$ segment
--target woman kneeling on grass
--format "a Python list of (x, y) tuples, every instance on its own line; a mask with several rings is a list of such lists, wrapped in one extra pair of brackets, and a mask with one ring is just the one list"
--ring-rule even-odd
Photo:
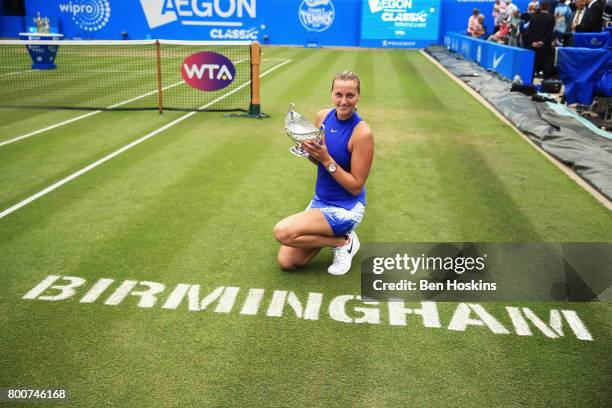
[(355, 73), (346, 70), (336, 75), (332, 82), (332, 101), (335, 108), (320, 110), (316, 116), (315, 125), (318, 129), (323, 124), (325, 128), (325, 133), (321, 144), (311, 140), (303, 143), (302, 147), (310, 154), (310, 160), (318, 166), (314, 197), (305, 211), (290, 216), (280, 221), (274, 228), (274, 236), (281, 245), (278, 255), (278, 263), (282, 269), (291, 270), (308, 264), (324, 246), (333, 248), (334, 260), (327, 270), (331, 275), (344, 275), (350, 270), (352, 258), (359, 249), (360, 243), (354, 230), (361, 222), (365, 209), (365, 184), (371, 168), (374, 150), (373, 133), (369, 126), (357, 115), (356, 108), (360, 93), (360, 81)]

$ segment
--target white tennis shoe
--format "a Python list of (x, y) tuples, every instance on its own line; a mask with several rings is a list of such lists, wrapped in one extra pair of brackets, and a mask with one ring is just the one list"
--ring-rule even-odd
[(360, 243), (355, 232), (353, 231), (348, 235), (349, 241), (344, 245), (333, 249), (334, 255), (334, 260), (328, 269), (328, 273), (332, 275), (343, 275), (350, 271), (352, 259), (358, 251), (360, 247)]

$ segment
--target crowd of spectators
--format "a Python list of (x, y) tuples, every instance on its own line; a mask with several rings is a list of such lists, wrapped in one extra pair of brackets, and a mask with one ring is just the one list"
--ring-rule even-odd
[[(603, 28), (610, 24), (612, 13), (612, 0), (563, 0), (531, 1), (523, 13), (511, 0), (495, 0), (492, 10), (493, 30), (489, 33), (484, 23), (484, 15), (476, 7), (469, 19), (467, 31), (469, 36), (525, 47), (529, 45), (525, 42), (532, 18), (540, 14), (548, 14), (552, 19), (552, 30), (547, 32), (554, 46), (571, 45), (571, 33), (578, 32), (601, 32)], [(547, 23), (551, 20), (546, 18)]]
[(554, 47), (572, 45), (573, 33), (582, 33), (601, 32), (606, 26), (611, 25), (612, 13), (612, 0), (565, 0), (531, 1), (523, 13), (511, 0), (495, 0), (492, 11), (494, 24), (492, 32), (488, 32), (484, 23), (485, 17), (476, 7), (469, 19), (467, 32), (470, 36), (495, 42), (530, 49), (535, 52), (535, 72), (542, 72), (544, 78), (550, 78), (552, 74), (554, 55)]

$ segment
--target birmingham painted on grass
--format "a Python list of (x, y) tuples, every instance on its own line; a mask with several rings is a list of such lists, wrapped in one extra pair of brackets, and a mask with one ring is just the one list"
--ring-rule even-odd
[[(199, 284), (179, 284), (172, 289), (159, 282), (126, 280), (116, 283), (114, 279), (101, 278), (86, 291), (86, 279), (80, 277), (49, 275), (22, 298), (28, 300), (62, 301), (73, 297), (80, 297), (79, 303), (101, 302), (110, 306), (118, 306), (130, 295), (139, 298), (137, 306), (143, 308), (160, 307), (164, 309), (177, 309), (185, 300), (188, 311), (202, 311), (210, 307), (216, 313), (231, 313), (240, 294), (242, 298), (239, 315), (257, 315), (260, 311), (269, 317), (282, 317), (287, 305), (299, 319), (318, 321), (324, 302), (324, 294), (309, 292), (304, 304), (293, 291), (279, 290), (269, 291), (259, 288), (243, 289), (231, 286), (220, 286), (203, 295)], [(512, 321), (514, 333), (520, 336), (533, 336), (529, 322), (548, 338), (556, 339), (564, 336), (563, 325), (565, 321), (577, 339), (593, 341), (592, 336), (575, 311), (550, 309), (548, 325), (527, 307), (520, 308), (507, 306), (506, 310)], [(363, 301), (359, 295), (341, 295), (331, 298), (326, 308), (329, 318), (337, 322), (381, 324), (381, 303), (374, 301)], [(470, 326), (484, 326), (497, 334), (512, 334), (480, 304), (459, 303), (446, 329), (456, 331), (464, 331)], [(420, 315), (425, 328), (443, 328), (435, 302), (421, 302), (420, 308), (408, 308), (402, 301), (387, 302), (388, 325), (406, 326), (407, 315)], [(261, 310), (262, 303), (268, 305), (265, 311)]]

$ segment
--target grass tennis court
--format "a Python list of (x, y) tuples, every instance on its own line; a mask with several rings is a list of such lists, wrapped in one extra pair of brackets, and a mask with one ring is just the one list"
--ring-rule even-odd
[[(313, 192), (315, 167), (287, 152), (291, 142), (284, 134), (283, 120), (290, 102), (313, 119), (316, 110), (329, 106), (329, 85), (334, 73), (350, 68), (362, 77), (360, 114), (372, 127), (377, 147), (368, 184), (368, 207), (358, 233), (362, 242), (428, 242), (471, 241), (494, 242), (612, 242), (612, 218), (605, 208), (418, 52), (284, 48), (264, 48), (262, 73), (288, 60), (292, 61), (262, 77), (262, 109), (272, 117), (264, 120), (229, 118), (220, 113), (194, 114), (0, 219), (0, 322), (0, 387), (48, 387), (69, 389), (71, 406), (365, 406), (606, 406), (610, 404), (612, 308), (604, 303), (490, 303), (481, 305), (512, 332), (507, 335), (495, 334), (486, 327), (470, 326), (463, 332), (446, 329), (458, 304), (438, 303), (442, 329), (426, 328), (418, 315), (408, 315), (405, 327), (391, 325), (381, 304), (381, 324), (350, 324), (332, 319), (326, 309), (334, 297), (360, 294), (358, 261), (349, 274), (338, 278), (325, 273), (332, 253), (324, 250), (310, 266), (296, 273), (281, 272), (276, 265), (277, 244), (271, 230), (278, 220), (305, 207)], [(185, 112), (103, 112), (0, 147), (0, 211), (5, 210), (108, 155), (182, 117)], [(566, 326), (563, 337), (549, 338), (533, 327), (532, 337), (515, 334), (505, 306), (527, 307), (547, 322), (550, 309), (576, 311), (592, 336), (592, 341), (579, 340)], [(0, 143), (88, 112), (0, 108)], [(161, 307), (178, 284), (200, 285), (200, 299), (220, 286), (239, 288), (233, 310), (189, 311), (186, 301), (174, 308)], [(303, 303), (311, 293), (321, 294), (323, 306), (318, 319), (301, 319), (286, 305), (281, 316), (265, 315), (275, 291), (292, 291)], [(53, 301), (21, 299), (49, 275), (78, 277), (87, 281), (71, 299)], [(138, 307), (139, 297), (129, 296), (116, 305), (105, 304), (110, 294), (125, 281), (154, 282), (166, 285), (154, 307)], [(98, 279), (114, 280), (96, 301), (79, 301)], [(250, 289), (265, 290), (258, 313), (245, 312)]]

